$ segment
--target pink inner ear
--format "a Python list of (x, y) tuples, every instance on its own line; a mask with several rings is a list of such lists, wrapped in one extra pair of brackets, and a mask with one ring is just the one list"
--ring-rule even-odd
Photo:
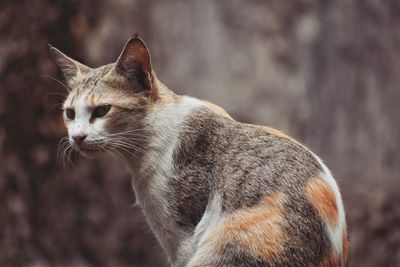
[(122, 68), (125, 72), (130, 72), (129, 68), (136, 67), (141, 68), (144, 72), (151, 73), (150, 55), (144, 43), (138, 38), (133, 38), (128, 41), (119, 59), (117, 64), (120, 64)]
[(134, 54), (135, 58), (141, 66), (146, 72), (150, 72), (149, 56), (146, 48), (140, 45), (134, 45), (133, 50), (134, 48)]

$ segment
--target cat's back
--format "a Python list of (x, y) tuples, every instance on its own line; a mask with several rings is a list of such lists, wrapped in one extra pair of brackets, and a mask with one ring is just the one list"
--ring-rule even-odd
[(175, 203), (184, 203), (180, 210), (184, 211), (191, 224), (197, 225), (195, 233), (199, 234), (196, 253), (188, 266), (342, 266), (346, 264), (348, 247), (343, 205), (338, 188), (331, 174), (319, 158), (298, 142), (278, 131), (267, 127), (238, 123), (214, 106), (196, 108), (188, 117), (180, 137), (180, 149), (174, 154), (179, 180), (175, 183), (182, 188), (192, 188), (185, 193), (185, 199), (177, 199)]

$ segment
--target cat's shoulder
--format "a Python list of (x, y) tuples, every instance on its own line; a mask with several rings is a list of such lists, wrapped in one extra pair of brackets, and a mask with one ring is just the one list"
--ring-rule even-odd
[(268, 126), (253, 124), (244, 123), (234, 120), (227, 111), (226, 111), (221, 107), (211, 102), (204, 100), (200, 100), (196, 98), (184, 96), (180, 101), (186, 104), (182, 105), (191, 108), (186, 119), (187, 123), (193, 126), (203, 126), (200, 128), (216, 126), (225, 126), (223, 127), (234, 129), (235, 132), (240, 132), (244, 131), (249, 132), (253, 132), (258, 135), (268, 135), (270, 138), (298, 145), (304, 147), (301, 143), (294, 138), (290, 136), (283, 131)]

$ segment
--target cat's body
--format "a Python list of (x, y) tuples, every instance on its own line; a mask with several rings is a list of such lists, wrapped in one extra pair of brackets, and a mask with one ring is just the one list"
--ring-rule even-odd
[[(167, 255), (172, 266), (341, 266), (347, 265), (348, 245), (343, 205), (338, 188), (328, 169), (315, 155), (302, 145), (278, 131), (267, 127), (246, 124), (235, 121), (222, 109), (208, 102), (185, 96), (177, 96), (158, 81), (152, 70), (147, 50), (140, 39), (134, 37), (128, 43), (116, 64), (91, 70), (66, 57), (52, 47), (52, 52), (66, 76), (72, 90), (63, 107), (74, 110), (74, 116), (67, 115), (66, 122), (72, 143), (77, 140), (75, 148), (87, 156), (98, 156), (97, 147), (105, 148), (119, 157), (123, 157), (133, 176), (132, 183), (138, 203), (141, 207), (150, 226)], [(111, 106), (104, 116), (90, 115), (105, 104)], [(105, 138), (111, 139), (125, 133), (125, 139), (105, 142)]]

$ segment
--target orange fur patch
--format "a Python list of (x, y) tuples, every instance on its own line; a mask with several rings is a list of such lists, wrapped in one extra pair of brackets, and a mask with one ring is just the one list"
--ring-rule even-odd
[(254, 207), (245, 208), (235, 212), (226, 219), (223, 224), (213, 231), (205, 242), (206, 245), (211, 245), (216, 253), (222, 253), (230, 245), (238, 245), (248, 252), (254, 257), (263, 260), (268, 260), (278, 256), (283, 250), (283, 245), (286, 237), (281, 227), (283, 220), (282, 214), (283, 210), (284, 197), (283, 193), (274, 193), (264, 199), (261, 203)]
[(338, 219), (338, 209), (336, 201), (336, 198), (334, 193), (328, 184), (321, 178), (317, 177), (318, 178), (313, 178), (309, 180), (306, 186), (306, 191), (308, 196), (311, 203), (317, 210), (321, 217), (329, 223), (332, 227), (336, 226)]

